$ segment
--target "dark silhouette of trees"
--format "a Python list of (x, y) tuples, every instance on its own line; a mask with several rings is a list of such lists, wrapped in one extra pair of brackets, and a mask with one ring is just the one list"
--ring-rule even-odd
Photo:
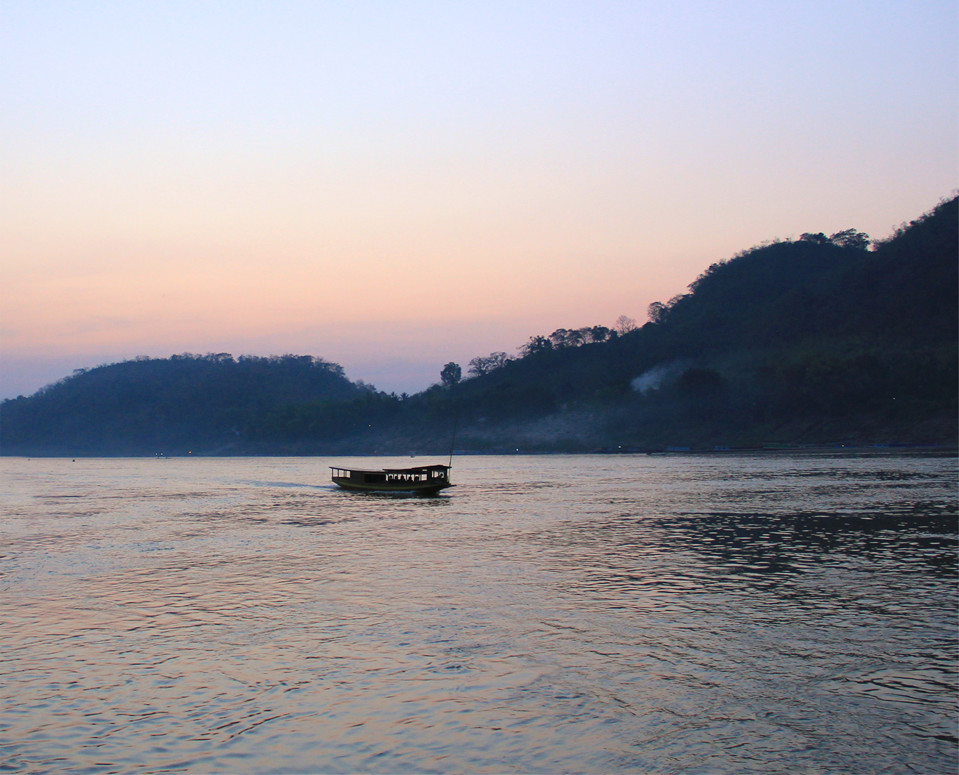
[(462, 377), (462, 370), (460, 366), (454, 362), (450, 362), (445, 365), (441, 371), (441, 383), (448, 388), (452, 388), (460, 382)]
[(594, 344), (608, 341), (618, 335), (616, 331), (600, 325), (572, 329), (560, 328), (555, 330), (547, 336), (537, 335), (532, 337), (523, 345), (519, 348), (521, 356), (525, 357), (554, 350), (578, 347), (588, 344)]
[(267, 416), (279, 406), (348, 401), (370, 391), (347, 380), (341, 366), (310, 356), (233, 357), (226, 353), (199, 355), (186, 353), (163, 359), (144, 358), (82, 370), (29, 396), (0, 404), (0, 448), (4, 453), (46, 451), (68, 454), (149, 454), (174, 448), (209, 449), (248, 440), (264, 429)]
[(549, 338), (539, 335), (534, 335), (523, 345), (519, 348), (522, 357), (525, 358), (547, 352), (553, 350), (553, 344)]
[(504, 366), (512, 360), (505, 352), (497, 351), (485, 356), (479, 356), (473, 359), (469, 362), (468, 373), (475, 377), (486, 375)]
[(956, 440), (959, 387), (959, 199), (951, 199), (877, 243), (852, 228), (831, 235), (809, 232), (794, 240), (768, 242), (712, 264), (681, 294), (649, 306), (649, 322), (641, 328), (624, 315), (612, 327), (590, 326), (531, 336), (514, 358), (499, 351), (470, 360), (466, 382), (457, 363), (444, 365), (439, 383), (416, 395), (396, 397), (347, 379), (341, 367), (312, 356), (234, 357), (228, 353), (147, 358), (84, 369), (32, 395), (0, 403), (0, 451), (7, 454), (151, 454), (155, 451), (312, 452), (323, 450), (406, 452), (416, 446), (448, 450), (451, 417), (459, 417), (460, 437), (482, 449), (496, 448), (494, 438), (514, 450), (513, 436), (525, 422), (562, 429), (581, 448), (659, 448), (670, 445), (755, 444), (774, 435), (779, 441), (892, 440)]
[(585, 337), (585, 341), (592, 343), (599, 343), (607, 341), (613, 336), (615, 332), (606, 326), (596, 325), (583, 330), (586, 332)]
[(832, 243), (844, 248), (859, 250), (867, 250), (871, 241), (868, 235), (852, 228), (832, 234), (829, 239)]
[(839, 247), (857, 250), (867, 250), (871, 241), (868, 235), (855, 229), (847, 229), (842, 231), (834, 233), (828, 237), (823, 232), (815, 233), (803, 233), (800, 237), (800, 241), (821, 245), (835, 245)]

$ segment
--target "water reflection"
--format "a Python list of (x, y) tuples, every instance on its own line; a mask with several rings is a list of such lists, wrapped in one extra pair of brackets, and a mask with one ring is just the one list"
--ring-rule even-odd
[(913, 586), (921, 597), (926, 573), (952, 581), (957, 577), (956, 504), (920, 502), (878, 513), (808, 513), (778, 514), (714, 512), (648, 517), (626, 514), (586, 520), (570, 531), (568, 523), (547, 531), (533, 531), (527, 539), (570, 578), (580, 577), (583, 587), (600, 593), (631, 592), (644, 589), (721, 592), (770, 590), (781, 596), (810, 594), (796, 578), (840, 568), (850, 573), (859, 568), (874, 580)]
[(0, 525), (0, 739), (0, 768), (25, 771), (384, 772), (786, 772), (955, 771), (955, 464), (936, 460), (555, 458), (468, 459), (460, 464), (457, 489), (432, 499), (349, 494), (318, 483), (328, 461), (195, 461), (82, 461), (61, 471), (55, 461), (10, 463), (7, 509)]

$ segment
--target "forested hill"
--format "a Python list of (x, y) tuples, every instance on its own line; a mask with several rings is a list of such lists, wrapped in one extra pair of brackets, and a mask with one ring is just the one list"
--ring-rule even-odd
[(956, 443), (957, 351), (959, 344), (959, 201), (953, 199), (898, 230), (892, 237), (871, 247), (868, 236), (851, 229), (831, 236), (809, 232), (797, 240), (765, 244), (708, 267), (681, 296), (650, 306), (650, 322), (637, 330), (600, 342), (590, 342), (589, 329), (531, 337), (520, 358), (460, 386), (464, 409), (479, 421), (460, 436), (466, 445), (471, 431), (479, 438), (506, 444), (506, 435), (482, 428), (513, 404), (524, 407), (517, 419), (539, 412), (542, 418), (513, 433), (514, 446), (538, 446), (552, 437), (558, 448), (633, 448), (755, 446), (782, 443)]
[(454, 428), (458, 450), (493, 451), (711, 449), (793, 444), (956, 444), (959, 362), (959, 201), (952, 198), (876, 245), (855, 229), (829, 235), (813, 233), (752, 248), (707, 268), (681, 296), (651, 305), (646, 325), (590, 326), (531, 336), (514, 357), (502, 351), (473, 359), (465, 371), (450, 363), (442, 371), (442, 382), (415, 396), (394, 396), (348, 380), (339, 366), (308, 356), (256, 358), (216, 355), (145, 359), (82, 371), (33, 395), (0, 404), (0, 449), (4, 454), (305, 453), (409, 454), (448, 451)]
[(229, 451), (254, 431), (256, 420), (280, 404), (338, 404), (370, 392), (370, 387), (348, 381), (341, 366), (311, 356), (238, 357), (222, 353), (205, 355), (182, 354), (166, 358), (144, 358), (79, 371), (31, 396), (4, 402), (0, 408), (0, 447), (4, 454), (141, 454)]

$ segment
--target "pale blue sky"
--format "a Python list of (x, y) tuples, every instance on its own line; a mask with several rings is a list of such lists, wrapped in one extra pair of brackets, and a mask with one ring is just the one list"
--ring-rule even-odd
[(854, 227), (881, 238), (951, 194), (959, 181), (958, 27), (956, 2), (839, 2), (352, 2), (6, 2), (0, 26), (2, 269), (0, 280), (0, 389), (3, 397), (29, 392), (78, 368), (138, 356), (184, 352), (309, 353), (342, 363), (350, 377), (410, 393), (436, 381), (443, 363), (516, 347), (533, 334), (645, 315), (648, 303), (680, 293), (707, 265), (766, 239)]

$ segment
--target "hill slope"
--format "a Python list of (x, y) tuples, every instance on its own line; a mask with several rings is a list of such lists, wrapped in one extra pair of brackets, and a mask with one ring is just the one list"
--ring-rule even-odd
[(689, 285), (689, 292), (650, 308), (651, 321), (638, 330), (613, 332), (601, 326), (531, 337), (517, 358), (498, 353), (471, 362), (472, 377), (451, 387), (438, 385), (412, 397), (388, 395), (348, 381), (339, 366), (306, 355), (266, 359), (220, 355), (145, 359), (82, 371), (31, 396), (0, 404), (0, 452), (7, 454), (136, 454), (202, 452), (259, 453), (373, 453), (446, 452), (457, 427), (457, 448), (496, 451), (657, 449), (667, 447), (757, 446), (772, 443), (956, 443), (959, 362), (959, 200), (953, 198), (869, 250), (867, 237), (853, 230), (831, 235), (805, 234), (798, 240), (765, 244), (713, 265)]
[(370, 391), (347, 380), (340, 366), (309, 356), (285, 356), (266, 358), (243, 356), (236, 360), (229, 354), (181, 355), (163, 359), (145, 358), (78, 371), (74, 375), (38, 391), (34, 396), (4, 402), (0, 408), (0, 445), (4, 454), (182, 454), (192, 451), (231, 450), (246, 437), (259, 418), (278, 406), (316, 402), (337, 403), (358, 397)]
[(763, 245), (713, 265), (691, 284), (688, 293), (650, 309), (652, 321), (640, 329), (597, 343), (559, 332), (531, 339), (524, 356), (458, 386), (463, 446), (536, 449), (659, 448), (666, 446), (752, 446), (773, 443), (956, 443), (959, 294), (959, 201), (953, 199), (899, 230), (892, 238), (867, 251), (867, 237), (852, 230), (834, 235), (806, 234), (800, 240)]

